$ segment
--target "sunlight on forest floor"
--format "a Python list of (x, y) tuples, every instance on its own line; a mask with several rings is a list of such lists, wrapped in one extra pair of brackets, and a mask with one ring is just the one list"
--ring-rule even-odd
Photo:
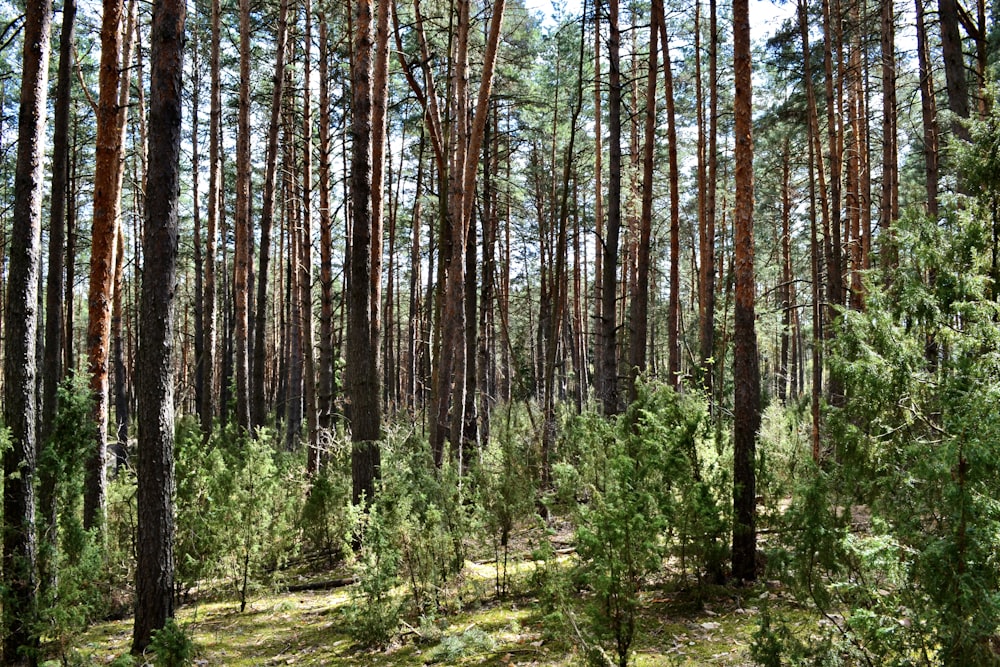
[[(585, 663), (571, 637), (553, 637), (544, 628), (540, 600), (527, 595), (499, 603), (491, 600), (467, 602), (462, 610), (437, 619), (440, 637), (423, 638), (421, 629), (405, 624), (402, 632), (385, 651), (360, 648), (347, 632), (346, 613), (351, 602), (350, 588), (265, 594), (252, 599), (242, 614), (237, 600), (195, 602), (181, 607), (177, 620), (197, 646), (196, 665), (377, 665), (402, 666), (431, 664), (452, 665), (519, 665), (558, 666)], [(765, 604), (804, 634), (817, 625), (816, 616), (795, 606), (779, 591), (764, 585), (755, 589), (707, 588), (700, 603), (688, 592), (651, 588), (643, 595), (641, 623), (634, 651), (634, 665), (748, 665), (750, 640), (758, 627), (760, 605)], [(77, 654), (90, 664), (107, 664), (128, 651), (131, 639), (131, 618), (92, 626), (76, 643)], [(465, 576), (490, 583), (495, 572), (491, 567), (467, 563)], [(582, 622), (586, 600), (580, 595), (573, 603)]]

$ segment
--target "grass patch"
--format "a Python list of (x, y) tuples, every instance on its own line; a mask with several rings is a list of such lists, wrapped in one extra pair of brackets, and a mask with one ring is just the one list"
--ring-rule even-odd
[[(525, 664), (554, 667), (580, 663), (572, 638), (546, 638), (539, 601), (529, 595), (502, 603), (486, 599), (439, 619), (408, 622), (401, 634), (384, 651), (359, 648), (346, 631), (346, 614), (350, 599), (349, 588), (328, 591), (278, 592), (256, 598), (241, 615), (236, 601), (214, 601), (189, 605), (178, 610), (178, 624), (192, 637), (197, 648), (196, 664), (244, 667), (267, 665), (391, 666), (402, 667), (431, 664), (495, 666)], [(771, 612), (779, 611), (786, 623), (807, 633), (818, 624), (815, 616), (767, 589), (736, 590), (719, 587), (696, 599), (689, 591), (651, 590), (643, 593), (639, 632), (634, 650), (634, 664), (641, 666), (668, 665), (750, 665), (749, 646), (757, 627), (762, 595), (768, 595)], [(75, 651), (87, 664), (109, 664), (129, 650), (131, 639), (131, 619), (95, 624), (77, 642)], [(572, 612), (582, 618), (586, 595), (577, 596)]]

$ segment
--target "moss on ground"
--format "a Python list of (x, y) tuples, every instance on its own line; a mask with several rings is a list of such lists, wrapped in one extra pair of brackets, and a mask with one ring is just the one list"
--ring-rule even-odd
[[(254, 599), (243, 614), (234, 600), (187, 604), (178, 611), (178, 622), (196, 643), (198, 665), (265, 666), (269, 665), (382, 666), (401, 667), (430, 664), (495, 666), (528, 665), (551, 667), (583, 663), (569, 623), (562, 635), (546, 623), (540, 600), (527, 596), (503, 602), (481, 600), (443, 618), (406, 621), (398, 637), (387, 649), (375, 650), (359, 647), (348, 633), (346, 616), (351, 590), (343, 589), (273, 593)], [(792, 627), (815, 628), (816, 618), (765, 588), (736, 590), (722, 587), (700, 592), (697, 598), (687, 591), (653, 589), (644, 594), (640, 629), (634, 649), (635, 666), (682, 665), (750, 665), (749, 646), (757, 627), (761, 596), (768, 596), (770, 608), (779, 610)], [(94, 624), (77, 642), (73, 653), (81, 664), (109, 664), (128, 651), (131, 638), (131, 619)], [(585, 623), (586, 594), (575, 596), (570, 611), (582, 628)]]

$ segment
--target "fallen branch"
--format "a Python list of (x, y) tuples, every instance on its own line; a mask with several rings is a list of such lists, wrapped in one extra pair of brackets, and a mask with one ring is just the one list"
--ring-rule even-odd
[(348, 586), (357, 582), (357, 578), (352, 576), (341, 578), (292, 584), (286, 586), (287, 592), (298, 592), (314, 590), (330, 590)]

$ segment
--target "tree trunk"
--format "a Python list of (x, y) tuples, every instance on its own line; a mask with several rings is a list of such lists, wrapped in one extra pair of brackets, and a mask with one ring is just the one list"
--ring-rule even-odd
[(117, 247), (114, 279), (115, 283), (112, 316), (112, 333), (114, 364), (116, 429), (113, 448), (115, 457), (115, 471), (126, 465), (129, 416), (127, 373), (125, 359), (125, 341), (123, 327), (124, 253), (124, 232), (120, 224), (117, 233)]
[(735, 0), (733, 5), (734, 45), (735, 189), (735, 200), (734, 239), (736, 294), (734, 325), (734, 483), (732, 565), (733, 576), (738, 580), (751, 581), (756, 578), (756, 529), (755, 453), (757, 432), (760, 424), (760, 383), (755, 326), (755, 292), (753, 218), (753, 173), (751, 62), (749, 11), (747, 0)]
[(10, 447), (4, 451), (3, 564), (3, 662), (10, 665), (35, 664), (33, 652), (39, 642), (36, 620), (37, 591), (34, 478), (36, 457), (36, 370), (37, 310), (43, 200), (45, 121), (52, 10), (50, 0), (28, 3), (24, 22), (22, 72), (10, 255), (5, 314), (4, 361), (4, 425), (9, 429)]
[(319, 333), (319, 357), (318, 394), (319, 427), (324, 430), (331, 430), (334, 404), (333, 292), (331, 181), (330, 93), (328, 28), (327, 17), (322, 11), (319, 15), (320, 24), (319, 47), (320, 126), (319, 130), (320, 264), (321, 303)]
[(352, 115), (351, 126), (352, 142), (351, 179), (352, 221), (350, 271), (348, 279), (347, 362), (345, 373), (345, 386), (349, 400), (347, 414), (352, 436), (352, 500), (354, 504), (370, 503), (375, 493), (375, 484), (380, 476), (381, 396), (377, 340), (377, 333), (374, 329), (372, 283), (372, 245), (382, 240), (373, 238), (373, 124), (372, 96), (373, 90), (373, 0), (357, 0), (354, 5), (354, 19), (352, 77)]
[[(629, 400), (634, 401), (637, 395), (638, 374), (645, 371), (647, 359), (650, 252), (652, 223), (654, 156), (656, 121), (656, 95), (659, 48), (659, 25), (662, 19), (661, 6), (654, 0), (651, 10), (651, 19), (649, 31), (649, 48), (645, 103), (644, 134), (642, 157), (642, 175), (640, 229), (636, 260), (637, 278), (630, 304), (631, 340), (629, 344), (629, 363), (630, 369)], [(679, 379), (679, 347), (675, 355), (677, 340), (676, 320), (672, 317), (677, 313), (671, 308), (669, 329), (672, 333), (669, 341), (670, 377), (669, 382), (674, 385)], [(675, 304), (676, 295), (671, 282), (671, 307)], [(674, 228), (671, 224), (671, 245), (673, 248)], [(672, 278), (675, 264), (672, 257), (671, 272)], [(673, 367), (676, 360), (677, 368)]]
[(594, 216), (595, 220), (594, 259), (594, 382), (598, 399), (603, 400), (603, 321), (603, 281), (604, 222), (603, 165), (603, 124), (601, 84), (601, 45), (602, 41), (601, 28), (602, 24), (601, 13), (603, 0), (596, 0), (594, 16), (594, 86), (593, 94), (594, 104)]
[(941, 46), (945, 72), (948, 106), (953, 115), (951, 128), (954, 135), (965, 142), (970, 139), (969, 129), (964, 121), (968, 120), (970, 113), (969, 98), (965, 59), (962, 47), (962, 39), (959, 27), (959, 0), (938, 0), (938, 11), (941, 28)]
[(305, 0), (304, 5), (305, 21), (303, 79), (303, 107), (302, 130), (303, 134), (302, 191), (302, 218), (299, 261), (299, 292), (304, 365), (303, 399), (308, 436), (307, 472), (314, 474), (318, 472), (320, 463), (318, 421), (316, 398), (315, 352), (313, 342), (312, 275), (312, 150), (311, 77), (312, 8), (310, 0)]
[(209, 149), (209, 183), (205, 253), (203, 306), (204, 310), (203, 347), (204, 378), (205, 388), (199, 410), (201, 429), (205, 439), (210, 434), (215, 413), (216, 378), (216, 287), (215, 283), (216, 267), (216, 238), (220, 223), (222, 202), (221, 125), (222, 103), (221, 95), (220, 36), (220, 0), (212, 0), (210, 63), (211, 71)]
[[(62, 11), (63, 15), (53, 129), (52, 175), (50, 209), (49, 243), (45, 298), (45, 330), (41, 427), (38, 445), (43, 448), (51, 445), (47, 442), (58, 407), (57, 390), (63, 375), (63, 354), (68, 342), (65, 333), (62, 301), (66, 289), (65, 270), (66, 224), (70, 148), (68, 132), (70, 119), (72, 75), (71, 71), (75, 33), (76, 0), (64, 0)], [(56, 487), (59, 482), (52, 471), (43, 471), (39, 480), (40, 536), (52, 555), (57, 547)], [(40, 580), (42, 586), (54, 585), (56, 572), (51, 557), (48, 563), (43, 562)]]
[(893, 227), (899, 216), (899, 189), (896, 86), (895, 21), (894, 0), (881, 0), (882, 105), (883, 109), (882, 130), (883, 141), (882, 182), (883, 199), (880, 214), (880, 231), (883, 236), (882, 251), (882, 265), (884, 269), (890, 269), (896, 266), (898, 259), (892, 240), (894, 235)]
[[(824, 60), (828, 142), (830, 203), (829, 208), (828, 229), (824, 218), (827, 254), (828, 318), (832, 323), (836, 317), (836, 306), (844, 304), (841, 226), (841, 175), (842, 163), (840, 145), (840, 126), (838, 110), (839, 100), (835, 94), (840, 88), (840, 84), (835, 78), (833, 60), (833, 50), (839, 32), (834, 23), (840, 19), (831, 7), (831, 0), (823, 0), (824, 26)], [(836, 380), (831, 380), (831, 397), (839, 395), (840, 391)], [(821, 180), (820, 189), (825, 189)], [(828, 334), (834, 330), (829, 329)]]
[(285, 61), (287, 46), (287, 30), (288, 0), (282, 0), (280, 4), (275, 50), (275, 64), (265, 160), (265, 181), (263, 186), (260, 219), (260, 247), (258, 260), (255, 332), (253, 343), (252, 414), (253, 425), (258, 428), (265, 423), (267, 410), (266, 393), (266, 373), (267, 347), (266, 332), (268, 303), (267, 298), (271, 248), (271, 236), (274, 217), (277, 162), (278, 158), (278, 139), (283, 93)]
[(939, 188), (938, 150), (939, 146), (933, 74), (931, 69), (930, 52), (924, 18), (924, 0), (915, 0), (916, 30), (921, 102), (921, 113), (923, 133), (923, 150), (925, 163), (924, 176), (927, 214), (932, 220), (937, 221), (939, 208), (938, 200)]
[[(66, 218), (70, 145), (68, 136), (70, 117), (73, 48), (75, 41), (75, 18), (77, 9), (76, 0), (64, 0), (62, 11), (63, 19), (61, 31), (53, 132), (52, 171), (48, 260), (46, 283), (46, 308), (44, 356), (41, 445), (49, 435), (57, 407), (57, 388), (63, 374), (63, 347), (66, 342), (62, 314), (62, 301), (65, 288), (65, 256)], [(55, 517), (45, 516), (46, 521)]]
[(128, 76), (122, 74), (129, 61), (130, 49), (125, 46), (126, 34), (124, 5), (120, 0), (105, 0), (101, 34), (101, 55), (94, 180), (94, 193), (87, 337), (90, 388), (93, 396), (96, 433), (95, 449), (88, 458), (84, 499), (84, 526), (90, 528), (102, 525), (106, 499), (106, 464), (108, 440), (109, 366), (112, 310), (117, 229), (120, 223), (122, 182), (124, 173), (123, 146), (127, 106)]
[(705, 384), (713, 411), (715, 403), (715, 300), (716, 282), (715, 237), (717, 175), (718, 111), (718, 45), (717, 0), (710, 0), (709, 87), (709, 118), (707, 160), (708, 167), (704, 226), (699, 232), (701, 298), (699, 302), (700, 306), (699, 352), (706, 380)]
[(236, 162), (236, 213), (234, 223), (234, 271), (233, 276), (234, 298), (234, 367), (236, 391), (235, 404), (236, 409), (235, 422), (243, 433), (250, 428), (248, 343), (249, 337), (248, 284), (250, 269), (250, 252), (252, 229), (250, 213), (251, 180), (250, 107), (250, 67), (251, 63), (250, 34), (250, 0), (240, 0), (240, 73)]
[(784, 404), (788, 396), (787, 391), (790, 377), (789, 368), (789, 349), (791, 340), (791, 320), (792, 306), (790, 297), (792, 280), (791, 241), (791, 158), (788, 138), (786, 136), (783, 147), (782, 163), (781, 210), (781, 282), (778, 292), (780, 302), (781, 318), (780, 349), (780, 365), (778, 375), (778, 398)]
[(139, 655), (148, 645), (153, 631), (162, 627), (173, 614), (174, 540), (173, 498), (174, 484), (174, 425), (172, 367), (173, 328), (178, 242), (178, 207), (182, 98), (183, 44), (186, 13), (184, 0), (161, 0), (154, 5), (151, 35), (149, 166), (147, 189), (146, 224), (143, 242), (144, 268), (142, 284), (140, 316), (141, 336), (138, 355), (138, 410), (139, 436), (138, 456), (136, 602), (132, 652)]
[(609, 0), (609, 40), (608, 44), (609, 74), (609, 181), (607, 222), (603, 247), (601, 325), (600, 346), (600, 378), (598, 384), (599, 397), (606, 415), (615, 415), (619, 409), (617, 354), (617, 308), (616, 293), (619, 240), (622, 213), (621, 186), (621, 114), (622, 92), (620, 61), (619, 0)]

